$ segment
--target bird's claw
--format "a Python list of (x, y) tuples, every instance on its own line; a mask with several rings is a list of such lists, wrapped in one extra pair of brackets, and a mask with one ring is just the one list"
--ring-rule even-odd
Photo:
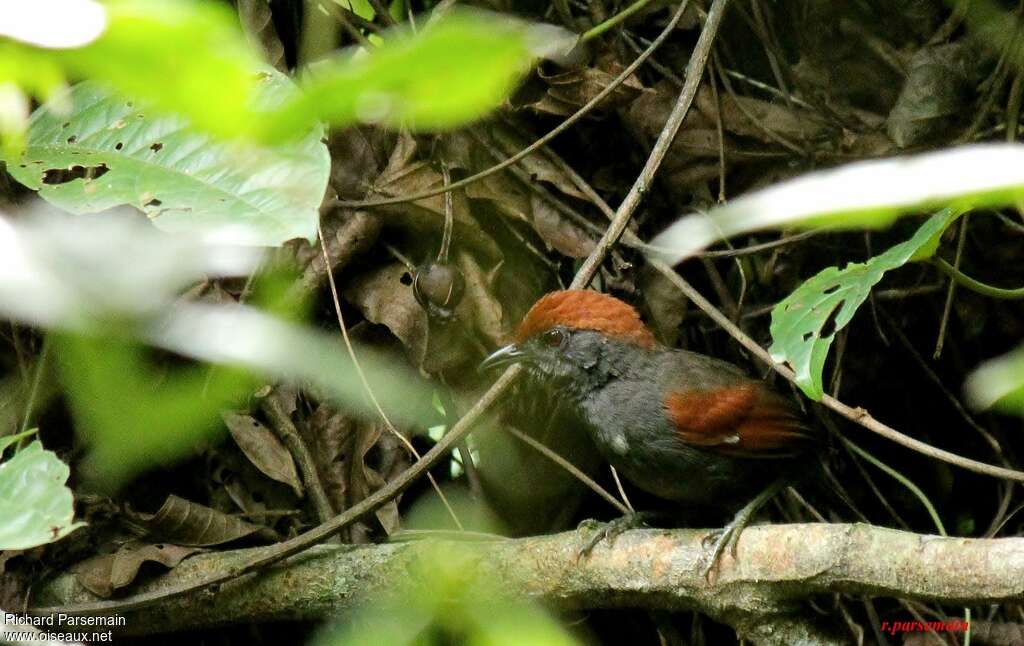
[(725, 527), (714, 531), (705, 536), (701, 545), (706, 549), (711, 545), (711, 554), (702, 572), (703, 576), (707, 581), (711, 581), (711, 574), (715, 570), (724, 551), (728, 547), (731, 556), (735, 559), (737, 555), (737, 548), (739, 535), (743, 528), (731, 523)]
[(578, 524), (577, 531), (585, 531), (592, 534), (587, 542), (577, 553), (577, 561), (589, 556), (595, 547), (602, 542), (607, 541), (609, 546), (613, 545), (616, 538), (626, 531), (646, 525), (644, 514), (632, 513), (604, 523), (591, 519), (587, 519)]

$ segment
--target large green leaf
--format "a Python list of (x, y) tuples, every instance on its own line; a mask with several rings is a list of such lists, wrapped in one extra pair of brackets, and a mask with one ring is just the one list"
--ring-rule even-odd
[[(67, 535), (85, 523), (74, 523), (73, 494), (65, 485), (70, 472), (68, 467), (53, 452), (44, 450), (40, 442), (36, 440), (7, 460), (0, 463), (0, 525), (0, 550), (23, 550), (53, 542)], [(7, 447), (22, 436), (0, 437), (0, 457)]]
[(336, 124), (364, 121), (431, 130), (452, 128), (481, 117), (501, 104), (537, 56), (565, 51), (571, 43), (567, 32), (550, 26), (530, 25), (505, 16), (457, 10), (427, 24), (419, 33), (398, 29), (384, 33), (384, 43), (371, 52), (349, 51), (335, 59), (318, 63), (299, 84), (304, 91), (267, 121), (268, 127), (287, 133), (297, 125), (317, 119)]
[[(21, 104), (29, 103), (21, 91), (36, 99), (49, 99), (67, 78), (98, 80), (162, 113), (175, 113), (187, 117), (196, 129), (219, 136), (232, 137), (250, 135), (261, 126), (253, 101), (256, 83), (253, 73), (260, 63), (243, 38), (236, 17), (227, 4), (200, 0), (108, 0), (102, 4), (86, 0), (65, 1), (35, 0), (18, 8), (16, 19), (0, 25), (0, 40), (0, 85), (19, 93)], [(20, 147), (19, 136), (24, 125), (9, 100), (0, 107), (5, 147), (9, 150)]]
[[(258, 245), (277, 245), (293, 237), (312, 238), (315, 234), (318, 209), (327, 184), (330, 162), (320, 127), (299, 142), (266, 149), (215, 141), (190, 129), (181, 118), (155, 116), (96, 85), (89, 83), (75, 85), (70, 94), (71, 114), (64, 114), (49, 103), (38, 110), (31, 118), (27, 146), (20, 160), (7, 165), (14, 177), (52, 203), (74, 213), (93, 213), (126, 203), (144, 211), (158, 227), (171, 232), (198, 232), (211, 241)], [(286, 101), (296, 90), (285, 76), (269, 72), (261, 73), (261, 102), (268, 106)]]
[(243, 135), (255, 130), (253, 101), (255, 86), (253, 74), (259, 63), (255, 53), (248, 47), (233, 11), (225, 4), (200, 0), (106, 0), (109, 26), (100, 38), (82, 48), (59, 52), (61, 61), (75, 77), (102, 80), (124, 95), (142, 99), (162, 111), (185, 115), (196, 128), (205, 132), (227, 136)]
[(912, 238), (863, 263), (850, 263), (842, 269), (830, 266), (805, 282), (773, 308), (771, 326), (773, 342), (769, 351), (775, 361), (787, 363), (796, 372), (796, 383), (811, 399), (820, 400), (823, 395), (822, 374), (825, 360), (836, 333), (849, 323), (874, 286), (881, 280), (886, 272), (910, 262), (924, 259), (933, 255), (942, 233), (964, 210), (950, 208), (937, 213), (921, 226)]
[(949, 205), (972, 208), (1013, 204), (1024, 196), (1024, 144), (979, 144), (909, 157), (857, 162), (834, 169), (809, 174), (739, 198), (706, 213), (684, 216), (651, 241), (650, 253), (669, 263), (675, 263), (718, 241), (741, 233), (774, 228), (851, 228), (887, 226), (901, 215)]

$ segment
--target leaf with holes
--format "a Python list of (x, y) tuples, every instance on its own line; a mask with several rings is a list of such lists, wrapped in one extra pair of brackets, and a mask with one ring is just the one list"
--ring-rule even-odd
[[(125, 203), (142, 210), (157, 226), (167, 231), (197, 233), (208, 241), (255, 245), (278, 245), (291, 238), (314, 238), (318, 209), (327, 184), (330, 162), (320, 127), (298, 142), (266, 149), (218, 142), (189, 129), (181, 118), (154, 116), (92, 83), (77, 84), (70, 92), (71, 114), (63, 114), (49, 103), (36, 111), (31, 120), (26, 148), (20, 160), (7, 163), (11, 175), (58, 207), (79, 214), (98, 212)], [(268, 106), (284, 100), (295, 91), (288, 78), (269, 70), (261, 74), (261, 101)]]
[(926, 259), (934, 254), (942, 232), (963, 213), (963, 209), (945, 209), (934, 215), (918, 229), (912, 238), (863, 263), (849, 263), (845, 268), (829, 267), (805, 282), (774, 307), (770, 326), (773, 342), (769, 350), (774, 361), (787, 363), (796, 372), (796, 383), (810, 399), (819, 400), (823, 397), (822, 374), (825, 360), (836, 333), (848, 324), (873, 287), (881, 280), (886, 272), (910, 262)]
[[(22, 550), (54, 542), (85, 524), (73, 522), (73, 493), (64, 485), (70, 474), (68, 467), (53, 452), (45, 450), (37, 439), (4, 462), (0, 462), (0, 519), (0, 550)], [(14, 442), (30, 433), (0, 438), (0, 454)]]

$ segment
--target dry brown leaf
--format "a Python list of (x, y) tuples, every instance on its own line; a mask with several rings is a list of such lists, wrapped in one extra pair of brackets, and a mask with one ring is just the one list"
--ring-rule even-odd
[(181, 498), (175, 495), (169, 495), (159, 510), (154, 514), (134, 514), (133, 520), (146, 529), (148, 538), (189, 546), (210, 546), (225, 543), (258, 533), (266, 535), (271, 532), (266, 529), (210, 508)]
[[(723, 129), (728, 133), (753, 138), (768, 144), (776, 144), (777, 140), (771, 137), (766, 131), (772, 132), (793, 141), (812, 141), (825, 135), (825, 127), (812, 113), (795, 108), (791, 108), (783, 102), (773, 103), (750, 97), (736, 96), (720, 91), (719, 99)], [(696, 106), (709, 122), (714, 123), (715, 115), (719, 108), (709, 87), (705, 86), (697, 93)]]
[[(519, 161), (518, 165), (526, 170), (534, 181), (542, 181), (552, 185), (563, 194), (583, 200), (589, 199), (563, 171), (540, 150)], [(498, 125), (490, 130), (493, 142), (505, 155), (509, 157), (519, 152), (533, 142), (516, 133), (512, 128), (502, 125)]]
[(459, 316), (465, 320), (472, 321), (472, 327), (493, 345), (503, 344), (507, 340), (510, 331), (503, 321), (504, 313), (502, 305), (493, 294), (493, 288), (490, 281), (471, 254), (463, 251), (457, 254), (458, 265), (465, 279), (465, 296), (457, 311)]
[(677, 288), (660, 273), (652, 269), (648, 266), (644, 266), (639, 273), (638, 280), (638, 286), (650, 315), (648, 323), (655, 333), (658, 339), (670, 347), (677, 347), (682, 324), (686, 314), (686, 300), (682, 298)]
[(540, 236), (548, 245), (567, 257), (574, 258), (583, 258), (589, 255), (596, 245), (596, 241), (574, 223), (557, 211), (549, 202), (535, 193), (531, 198), (531, 203), (534, 228)]
[[(618, 64), (612, 64), (610, 71), (589, 67), (552, 74), (545, 74), (543, 69), (538, 70), (538, 76), (548, 84), (548, 95), (557, 101), (570, 106), (575, 111), (587, 103), (611, 84), (614, 79), (621, 73), (624, 67)], [(635, 99), (645, 88), (633, 74), (611, 92), (601, 103), (601, 109), (613, 109)]]
[(466, 360), (465, 350), (457, 335), (455, 326), (430, 326), (426, 312), (416, 300), (411, 287), (411, 275), (404, 265), (398, 262), (368, 270), (353, 278), (345, 287), (343, 293), (345, 299), (357, 307), (368, 321), (385, 326), (401, 341), (412, 363), (430, 375), (464, 364)]
[(364, 126), (348, 128), (331, 134), (328, 142), (331, 158), (331, 186), (340, 197), (357, 199), (363, 196), (369, 189), (389, 160), (389, 151), (394, 149), (396, 137), (393, 132), (386, 129)]
[(961, 43), (953, 43), (936, 47), (924, 48), (916, 52), (911, 60), (907, 78), (887, 120), (886, 131), (898, 147), (907, 147), (926, 142), (933, 138), (944, 134), (961, 122), (969, 121), (970, 106), (973, 100), (974, 88), (979, 65), (978, 56), (971, 48)]
[(307, 437), (321, 481), (334, 509), (342, 510), (348, 508), (351, 504), (348, 497), (344, 460), (346, 452), (351, 443), (351, 435), (355, 432), (356, 422), (330, 405), (320, 403), (303, 425), (309, 433)]
[[(374, 207), (372, 211), (386, 214), (388, 225), (404, 229), (414, 235), (432, 234), (440, 238), (445, 222), (444, 199), (442, 194), (412, 202)], [(401, 168), (386, 170), (375, 185), (374, 193), (384, 196), (404, 196), (443, 187), (443, 176), (428, 162), (418, 161)], [(496, 243), (470, 215), (469, 201), (462, 190), (452, 191), (453, 240), (455, 244), (472, 248), (493, 258), (501, 258), (501, 253)]]
[[(382, 433), (387, 433), (383, 423), (367, 423), (358, 425), (356, 432), (351, 435), (350, 453), (346, 462), (348, 474), (348, 489), (350, 493), (350, 502), (355, 505), (386, 484), (384, 478), (366, 464), (367, 453), (371, 450), (381, 437)], [(386, 533), (390, 535), (399, 529), (399, 516), (397, 510), (397, 499), (393, 499), (375, 512), (377, 517)]]
[(103, 598), (109, 598), (115, 591), (132, 583), (136, 578), (143, 563), (148, 562), (160, 563), (168, 568), (174, 568), (187, 557), (203, 550), (197, 547), (176, 545), (167, 543), (152, 544), (133, 541), (126, 544), (114, 553), (93, 557), (75, 565), (71, 569), (79, 583), (89, 591)]
[(297, 472), (293, 457), (284, 445), (271, 430), (250, 415), (231, 412), (223, 412), (222, 417), (233, 439), (249, 460), (263, 473), (272, 479), (290, 486), (298, 497), (302, 498), (304, 489)]

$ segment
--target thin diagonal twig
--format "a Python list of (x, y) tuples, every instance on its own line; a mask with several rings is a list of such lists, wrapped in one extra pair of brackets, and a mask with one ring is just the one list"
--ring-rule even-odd
[[(328, 271), (327, 276), (337, 320), (347, 350), (366, 393), (387, 428), (406, 448), (419, 461), (422, 457), (409, 440), (394, 426), (381, 406), (362, 369), (348, 334), (342, 313), (337, 289), (332, 272)], [(426, 475), (457, 528), (461, 530), (463, 526), (447, 498), (434, 478), (428, 471)], [(318, 219), (317, 230), (322, 254), (326, 266), (331, 268), (331, 262), (323, 235), (322, 230)]]

